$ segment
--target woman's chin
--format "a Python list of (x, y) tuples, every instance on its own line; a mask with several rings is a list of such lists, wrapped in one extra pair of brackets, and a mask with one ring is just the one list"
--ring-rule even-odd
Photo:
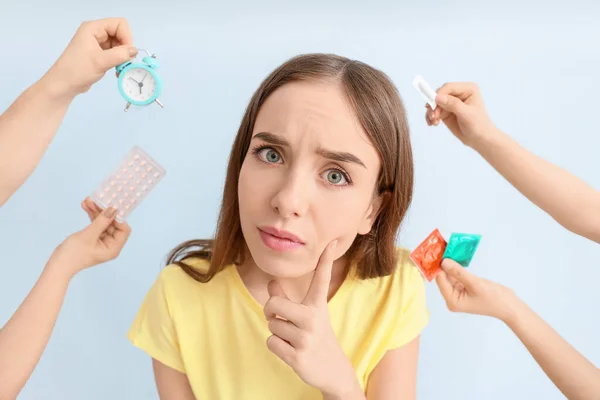
[(258, 268), (265, 273), (278, 278), (287, 279), (298, 278), (307, 274), (312, 270), (306, 265), (300, 265), (296, 262), (287, 261), (263, 255), (258, 258), (254, 257), (254, 260)]

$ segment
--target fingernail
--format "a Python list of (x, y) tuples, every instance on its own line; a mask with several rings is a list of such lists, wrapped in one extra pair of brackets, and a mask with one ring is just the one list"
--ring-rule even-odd
[(104, 211), (104, 215), (109, 218), (113, 217), (114, 216), (116, 212), (116, 208), (115, 208), (111, 206)]
[(332, 250), (335, 250), (337, 246), (338, 240), (335, 240), (332, 245)]
[(129, 48), (129, 53), (131, 57), (133, 57), (137, 55), (138, 54), (138, 50), (137, 48), (132, 46), (132, 47)]
[(447, 97), (446, 95), (442, 95), (438, 94), (436, 97), (436, 102), (438, 103), (445, 104), (447, 101)]

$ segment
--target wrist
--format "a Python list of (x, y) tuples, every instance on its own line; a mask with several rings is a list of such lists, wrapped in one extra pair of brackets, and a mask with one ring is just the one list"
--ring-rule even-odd
[(330, 393), (322, 392), (322, 399), (325, 400), (364, 400), (366, 399), (365, 395), (360, 387), (359, 389), (355, 390), (336, 393)]
[(501, 310), (497, 318), (504, 322), (507, 326), (511, 327), (515, 325), (522, 314), (525, 305), (521, 299), (512, 292), (507, 298), (503, 300)]
[(52, 279), (61, 282), (69, 283), (76, 273), (76, 269), (67, 261), (65, 261), (53, 254), (47, 263), (44, 269), (43, 273)]
[(352, 380), (336, 390), (322, 390), (321, 392), (324, 400), (365, 400), (365, 395), (362, 388), (359, 383), (356, 377), (353, 374)]
[(68, 83), (63, 80), (58, 78), (49, 70), (34, 86), (37, 95), (44, 97), (54, 102), (58, 101), (58, 102), (69, 105), (77, 95), (70, 87)]
[(476, 136), (468, 145), (476, 151), (481, 154), (486, 152), (492, 149), (500, 144), (500, 141), (504, 134), (498, 128), (492, 125), (488, 128), (483, 130), (481, 134)]

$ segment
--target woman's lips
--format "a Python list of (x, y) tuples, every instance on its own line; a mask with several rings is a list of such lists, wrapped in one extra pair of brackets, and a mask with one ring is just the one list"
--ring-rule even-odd
[(264, 227), (262, 228), (258, 228), (261, 238), (266, 246), (276, 251), (289, 251), (294, 250), (304, 245), (304, 243), (296, 236), (286, 231), (282, 231), (272, 227)]

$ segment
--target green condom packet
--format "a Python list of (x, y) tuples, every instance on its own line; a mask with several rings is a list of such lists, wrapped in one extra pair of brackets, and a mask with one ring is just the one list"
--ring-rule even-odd
[(448, 244), (443, 255), (443, 258), (448, 258), (453, 260), (464, 267), (468, 267), (480, 243), (481, 235), (476, 234), (456, 233), (452, 233), (448, 241)]

